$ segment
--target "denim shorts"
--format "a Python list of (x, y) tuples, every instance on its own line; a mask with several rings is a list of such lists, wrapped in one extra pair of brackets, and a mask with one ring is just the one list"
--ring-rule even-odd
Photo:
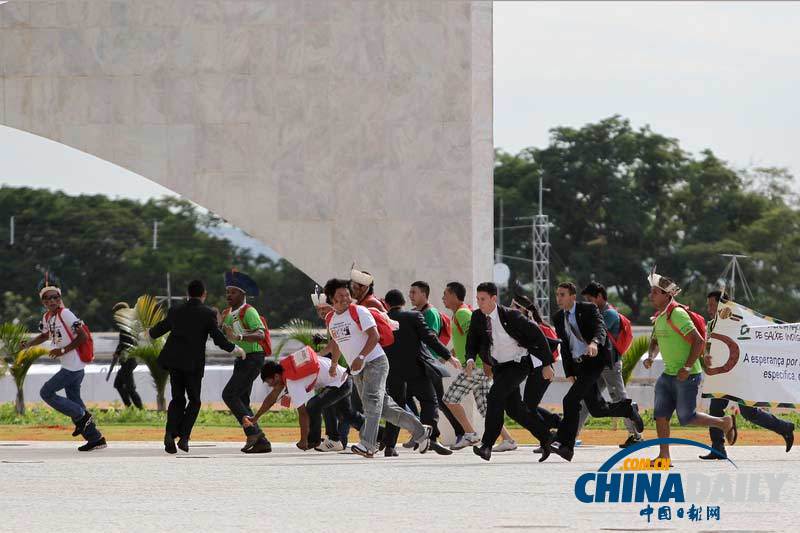
[(687, 425), (696, 414), (696, 409), (699, 389), (702, 381), (702, 374), (691, 374), (685, 381), (679, 381), (677, 376), (662, 374), (658, 379), (655, 386), (655, 395), (654, 418), (670, 418), (676, 410), (680, 425)]

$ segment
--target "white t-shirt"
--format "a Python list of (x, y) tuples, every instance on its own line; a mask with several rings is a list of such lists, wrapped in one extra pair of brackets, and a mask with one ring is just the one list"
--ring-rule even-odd
[(331, 366), (331, 360), (326, 357), (319, 357), (320, 369), (316, 375), (311, 375), (299, 380), (286, 380), (286, 393), (291, 399), (291, 406), (296, 408), (302, 406), (314, 396), (314, 391), (325, 387), (341, 387), (346, 380), (345, 374), (346, 370), (344, 367), (337, 365), (337, 369), (336, 376), (332, 377), (328, 374)]
[[(63, 307), (59, 318), (58, 314), (49, 317), (45, 314), (40, 325), (40, 331), (49, 335), (49, 339), (53, 348), (64, 348), (77, 336), (77, 332), (83, 323), (79, 318), (74, 315), (69, 309)], [(63, 369), (74, 371), (82, 370), (86, 365), (79, 357), (77, 350), (72, 350), (59, 358)], [(65, 325), (69, 330), (65, 329)]]
[[(361, 327), (352, 319), (349, 309), (340, 314), (334, 312), (328, 328), (330, 334), (337, 344), (349, 366), (352, 366), (353, 362), (359, 355), (367, 342), (368, 336), (365, 332), (369, 329), (376, 327), (375, 319), (366, 307), (356, 305)], [(378, 342), (375, 347), (366, 357), (364, 361), (365, 364), (386, 354)]]

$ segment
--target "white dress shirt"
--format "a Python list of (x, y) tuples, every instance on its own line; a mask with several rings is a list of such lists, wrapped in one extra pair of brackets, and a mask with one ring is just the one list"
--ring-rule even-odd
[(492, 313), (486, 318), (491, 321), (492, 341), (491, 355), (497, 363), (518, 362), (527, 355), (527, 349), (519, 345), (505, 330), (500, 320), (497, 307), (496, 306)]
[[(565, 311), (565, 327), (569, 340), (571, 354), (573, 359), (578, 359), (583, 357), (587, 352), (588, 347), (586, 342), (580, 335), (580, 331), (575, 317), (576, 309), (576, 304), (574, 302), (572, 307), (569, 311)], [(574, 334), (578, 331), (578, 335)]]

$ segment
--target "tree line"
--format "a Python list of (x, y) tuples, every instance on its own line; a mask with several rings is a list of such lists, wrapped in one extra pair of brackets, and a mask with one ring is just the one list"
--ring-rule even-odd
[[(646, 324), (653, 310), (647, 298), (649, 287), (645, 277), (652, 265), (658, 265), (659, 272), (679, 281), (684, 290), (680, 299), (702, 310), (707, 292), (716, 288), (726, 260), (719, 254), (734, 253), (750, 256), (741, 263), (754, 296), (750, 307), (788, 321), (800, 320), (800, 213), (790, 171), (780, 168), (736, 169), (706, 149), (695, 156), (682, 149), (678, 141), (652, 131), (649, 127), (633, 128), (629, 121), (617, 115), (579, 128), (559, 127), (552, 129), (548, 146), (527, 148), (514, 155), (497, 150), (495, 170), (495, 214), (499, 213), (498, 204), (503, 199), (504, 225), (513, 226), (515, 220), (538, 209), (539, 177), (550, 190), (544, 194), (543, 210), (551, 222), (551, 280), (574, 280), (580, 287), (594, 279), (611, 288), (613, 298), (637, 323)], [(503, 255), (531, 257), (530, 230), (506, 230)], [(523, 283), (530, 281), (530, 268), (510, 260), (513, 275)]]

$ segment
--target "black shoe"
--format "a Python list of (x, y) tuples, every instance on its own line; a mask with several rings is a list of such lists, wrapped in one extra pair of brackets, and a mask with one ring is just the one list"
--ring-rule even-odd
[(486, 461), (490, 461), (492, 452), (491, 446), (482, 445), (480, 446), (473, 446), (473, 452), (480, 457)]
[(72, 431), (72, 436), (75, 437), (81, 435), (84, 431), (89, 422), (92, 420), (92, 416), (90, 412), (85, 411), (85, 413), (79, 420), (75, 422), (75, 428), (73, 432)]
[(246, 436), (247, 439), (245, 444), (240, 451), (245, 453), (251, 448), (252, 448), (259, 439), (263, 434), (264, 432)]
[(181, 450), (187, 453), (189, 452), (189, 439), (186, 437), (180, 437), (177, 444), (177, 447)]
[(574, 449), (566, 446), (557, 441), (554, 441), (548, 445), (550, 451), (555, 453), (567, 461), (571, 461), (574, 455)]
[(719, 454), (712, 451), (705, 455), (697, 456), (702, 460), (726, 460), (728, 455), (723, 451), (719, 451)]
[(265, 437), (260, 437), (255, 443), (252, 447), (248, 448), (244, 453), (249, 454), (254, 454), (269, 453), (272, 451), (271, 444)]
[(429, 449), (434, 451), (436, 454), (445, 456), (452, 455), (453, 451), (445, 447), (433, 439), (431, 439)]
[(78, 450), (81, 452), (89, 452), (106, 448), (107, 444), (105, 438), (101, 436), (101, 438), (93, 442), (88, 443), (79, 447)]
[(384, 451), (385, 458), (386, 457), (395, 457), (400, 456), (394, 447), (385, 447), (383, 451)]
[(640, 436), (631, 434), (624, 443), (620, 444), (618, 448), (624, 449), (633, 445), (643, 442), (643, 438)]
[(632, 412), (630, 418), (630, 419), (634, 424), (636, 431), (641, 434), (644, 429), (644, 422), (639, 412), (638, 404), (635, 402), (631, 402), (631, 408)]
[(543, 452), (544, 451), (542, 446), (541, 445), (535, 448), (534, 447), (533, 453), (538, 454), (542, 454)]
[(786, 451), (787, 453), (792, 449), (794, 441), (794, 432), (795, 426), (792, 422), (792, 429), (787, 433), (782, 435), (785, 441), (786, 445)]
[(166, 453), (172, 454), (176, 454), (177, 450), (174, 439), (171, 435), (165, 435), (164, 441), (164, 445)]
[(553, 442), (554, 438), (555, 437), (551, 436), (547, 440), (542, 440), (540, 445), (541, 451), (541, 456), (538, 461), (539, 463), (546, 461), (551, 454), (550, 443)]
[(378, 443), (378, 449), (379, 451), (383, 451), (386, 446), (384, 439), (385, 428), (383, 426), (379, 426), (378, 430), (378, 434), (376, 439)]

